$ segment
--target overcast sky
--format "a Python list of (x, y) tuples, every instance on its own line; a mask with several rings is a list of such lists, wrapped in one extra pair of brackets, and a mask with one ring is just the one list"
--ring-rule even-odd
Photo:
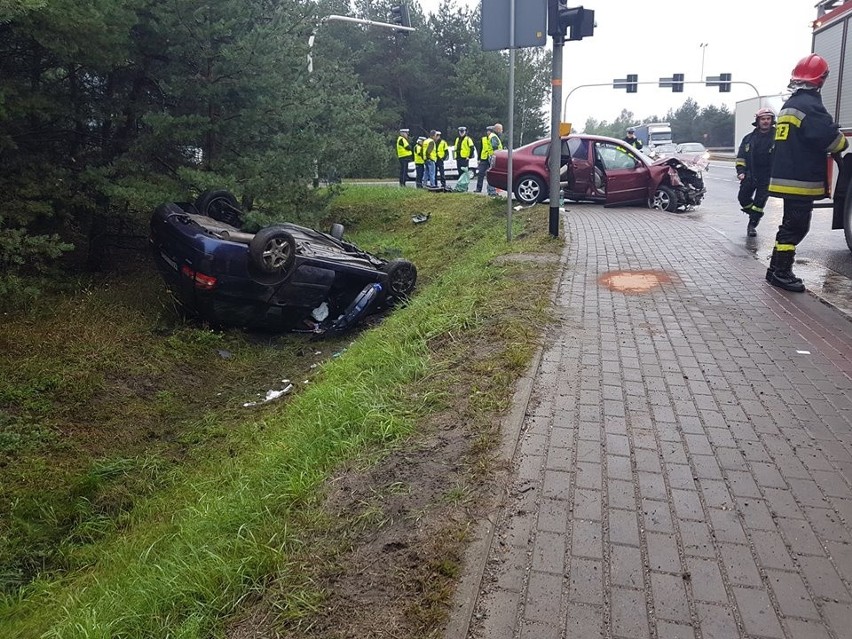
[[(734, 84), (729, 95), (701, 84), (686, 84), (682, 94), (653, 85), (639, 85), (637, 94), (611, 88), (612, 80), (634, 72), (640, 81), (658, 82), (659, 78), (683, 72), (686, 81), (700, 81), (703, 63), (704, 76), (730, 72), (733, 79), (752, 83), (761, 95), (774, 95), (784, 91), (794, 64), (811, 51), (811, 24), (816, 17), (815, 0), (635, 0), (586, 0), (581, 6), (595, 10), (596, 29), (593, 37), (565, 44), (563, 66), (563, 101), (568, 110), (564, 118), (580, 130), (588, 117), (612, 122), (625, 107), (641, 119), (654, 114), (664, 117), (669, 108), (677, 109), (690, 96), (702, 106), (727, 104), (732, 111), (736, 102), (756, 96), (750, 86)], [(425, 13), (436, 13), (441, 0), (410, 0), (419, 3)], [(479, 6), (481, 0), (454, 0), (456, 5)], [(567, 98), (569, 91), (584, 84), (607, 83), (605, 87), (579, 87)], [(521, 10), (524, 3), (542, 0), (516, 0), (516, 10)], [(569, 7), (582, 4), (569, 0)]]

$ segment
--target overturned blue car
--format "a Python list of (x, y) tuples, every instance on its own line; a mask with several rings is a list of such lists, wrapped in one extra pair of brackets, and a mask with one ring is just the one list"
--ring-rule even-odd
[(227, 191), (206, 191), (191, 203), (165, 203), (156, 208), (151, 219), (150, 245), (160, 273), (185, 312), (216, 326), (236, 326), (252, 329), (310, 332), (318, 335), (345, 331), (368, 315), (385, 309), (405, 299), (414, 291), (417, 275), (416, 267), (409, 261), (402, 259), (384, 260), (343, 239), (344, 227), (335, 223), (328, 233), (289, 223), (275, 224), (252, 234), (240, 231), (242, 212), (235, 197)]

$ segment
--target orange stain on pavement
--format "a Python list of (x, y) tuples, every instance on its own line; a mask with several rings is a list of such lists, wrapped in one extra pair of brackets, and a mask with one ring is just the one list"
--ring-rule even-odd
[(599, 276), (598, 283), (612, 290), (628, 294), (637, 294), (646, 293), (663, 284), (671, 282), (671, 277), (663, 271), (645, 270), (635, 271), (612, 271)]

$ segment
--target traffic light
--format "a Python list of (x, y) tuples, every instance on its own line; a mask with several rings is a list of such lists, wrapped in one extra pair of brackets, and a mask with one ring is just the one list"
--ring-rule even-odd
[(409, 27), (411, 26), (409, 10), (407, 4), (401, 4), (391, 8), (391, 23), (401, 26)]
[(684, 74), (676, 74), (669, 78), (660, 78), (659, 85), (662, 88), (671, 88), (673, 92), (683, 92), (684, 82)]
[(548, 34), (554, 37), (565, 36), (570, 28), (569, 40), (579, 40), (593, 35), (595, 24), (593, 10), (587, 10), (582, 7), (567, 7), (567, 0), (548, 0)]
[(719, 88), (719, 92), (730, 92), (731, 89), (732, 73), (723, 73), (718, 76), (707, 76), (705, 82), (706, 86), (716, 86)]
[(613, 88), (626, 89), (626, 93), (636, 93), (638, 86), (638, 74), (629, 74), (623, 79), (613, 79)]

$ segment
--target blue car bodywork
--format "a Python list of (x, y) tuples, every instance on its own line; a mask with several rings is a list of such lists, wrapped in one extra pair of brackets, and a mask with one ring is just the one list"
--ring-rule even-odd
[(236, 226), (209, 216), (194, 204), (168, 203), (156, 208), (151, 220), (150, 244), (158, 270), (185, 311), (214, 325), (321, 333), (346, 329), (368, 314), (388, 307), (410, 295), (416, 282), (416, 269), (412, 263), (399, 259), (388, 261), (375, 256), (342, 239), (342, 227), (337, 224), (334, 235), (293, 224), (280, 224), (263, 229), (256, 234), (243, 233)]

